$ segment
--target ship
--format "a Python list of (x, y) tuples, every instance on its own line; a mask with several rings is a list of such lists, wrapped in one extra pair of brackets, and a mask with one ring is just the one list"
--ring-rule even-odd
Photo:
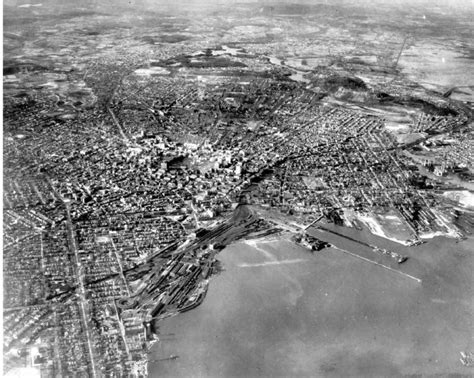
[(399, 264), (403, 263), (409, 258), (406, 256), (404, 256), (392, 251), (391, 251), (381, 248), (374, 246), (373, 249), (374, 252), (380, 253), (389, 257), (395, 260)]

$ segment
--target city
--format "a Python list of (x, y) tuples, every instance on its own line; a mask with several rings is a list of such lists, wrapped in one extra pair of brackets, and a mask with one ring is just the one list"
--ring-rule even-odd
[[(37, 367), (44, 377), (80, 376), (99, 377), (148, 377), (147, 354), (160, 339), (160, 325), (163, 320), (194, 309), (204, 301), (211, 281), (224, 270), (218, 253), (237, 241), (293, 236), (295, 242), (316, 254), (334, 244), (323, 236), (337, 233), (335, 227), (363, 228), (380, 237), (411, 248), (441, 235), (460, 242), (472, 234), (474, 137), (472, 130), (472, 105), (423, 88), (398, 76), (396, 64), (387, 75), (393, 79), (375, 84), (357, 77), (354, 72), (331, 66), (320, 72), (307, 68), (307, 62), (278, 61), (257, 46), (232, 43), (208, 45), (205, 49), (196, 49), (186, 36), (173, 35), (158, 51), (145, 48), (143, 43), (125, 53), (119, 49), (93, 58), (60, 51), (47, 62), (40, 52), (27, 58), (19, 56), (33, 41), (5, 51), (11, 58), (4, 57), (4, 371), (25, 366)], [(379, 264), (402, 273), (407, 256), (355, 239), (371, 250)], [(78, 38), (62, 50), (86, 43)], [(394, 114), (404, 121), (392, 128)], [(86, 31), (81, 36), (89, 38), (95, 31)]]

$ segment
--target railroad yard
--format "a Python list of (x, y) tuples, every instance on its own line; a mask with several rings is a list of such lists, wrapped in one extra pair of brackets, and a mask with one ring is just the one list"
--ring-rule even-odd
[[(287, 56), (268, 41), (268, 24), (261, 42), (251, 44), (246, 33), (239, 43), (229, 25), (225, 37), (196, 40), (190, 34), (199, 27), (184, 17), (175, 19), (171, 10), (153, 15), (162, 22), (157, 30), (152, 19), (132, 15), (133, 22), (78, 10), (52, 22), (45, 5), (31, 11), (11, 7), (6, 9), (21, 20), (39, 16), (33, 25), (39, 34), (20, 33), (22, 23), (6, 22), (4, 40), (4, 235), (3, 239), (4, 293), (4, 370), (35, 366), (46, 377), (78, 376), (101, 377), (147, 377), (148, 352), (160, 339), (160, 321), (194, 309), (205, 301), (210, 281), (226, 269), (219, 260), (219, 252), (238, 241), (299, 235), (298, 243), (316, 254), (332, 245), (332, 238), (324, 239), (337, 226), (366, 231), (411, 250), (435, 236), (472, 241), (474, 203), (472, 199), (474, 143), (472, 103), (425, 88), (403, 76), (395, 63), (395, 51), (379, 59), (371, 69), (340, 51), (327, 62), (306, 56), (311, 34), (296, 58)], [(398, 271), (411, 259), (381, 245), (355, 240), (353, 253)], [(255, 20), (274, 16), (282, 34), (287, 10), (263, 8)], [(303, 39), (291, 27), (280, 49)], [(219, 10), (205, 21), (220, 27)], [(251, 5), (240, 5), (235, 14), (249, 14)], [(233, 28), (238, 28), (238, 16), (228, 16)], [(384, 60), (384, 80), (375, 81)], [(358, 247), (371, 249), (369, 253), (357, 253)], [(301, 10), (290, 10), (301, 18)], [(55, 44), (47, 43), (53, 33)]]

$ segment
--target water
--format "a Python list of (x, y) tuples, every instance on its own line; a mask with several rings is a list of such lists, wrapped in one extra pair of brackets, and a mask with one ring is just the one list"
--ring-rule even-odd
[(292, 71), (290, 78), (295, 81), (306, 83), (310, 82), (311, 81), (303, 76), (308, 72), (305, 70), (298, 70), (297, 68), (286, 65), (284, 61), (274, 56), (268, 56), (269, 61), (271, 64), (286, 68)]
[(135, 74), (139, 75), (140, 76), (162, 75), (169, 75), (170, 73), (171, 72), (166, 69), (161, 67), (155, 67), (146, 68), (142, 68), (135, 70)]
[(161, 325), (161, 334), (175, 334), (155, 346), (150, 359), (158, 359), (178, 354), (177, 360), (149, 363), (150, 377), (309, 376), (347, 376), (374, 377), (420, 373), (426, 374), (471, 373), (458, 361), (461, 350), (472, 350), (473, 277), (471, 273), (473, 268), (472, 239), (459, 243), (443, 238), (438, 238), (413, 250), (407, 268), (414, 270), (424, 279), (421, 284), (402, 276), (333, 249), (313, 254), (285, 240), (268, 243), (240, 243), (228, 247), (219, 256), (227, 270), (211, 280), (209, 292), (203, 304), (194, 310), (163, 321)]

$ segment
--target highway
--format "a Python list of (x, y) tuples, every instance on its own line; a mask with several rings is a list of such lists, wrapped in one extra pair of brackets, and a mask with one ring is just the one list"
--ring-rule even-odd
[(81, 314), (81, 318), (83, 327), (87, 341), (89, 357), (90, 357), (91, 369), (92, 377), (97, 377), (97, 374), (94, 359), (94, 355), (92, 347), (91, 338), (91, 334), (87, 320), (88, 318), (85, 306), (85, 302), (87, 305), (87, 301), (85, 297), (84, 276), (83, 276), (76, 243), (75, 238), (74, 230), (71, 218), (69, 202), (64, 202), (66, 208), (67, 220), (67, 226), (68, 242), (70, 250), (74, 252), (75, 260), (75, 268), (77, 280), (79, 284), (79, 292), (78, 292), (80, 300), (79, 305)]
[(111, 244), (112, 244), (115, 256), (120, 269), (120, 273), (119, 273), (123, 281), (128, 294), (130, 296), (131, 293), (129, 287), (128, 282), (125, 277), (124, 272), (121, 255), (120, 256), (116, 246), (114, 242), (112, 237), (110, 237)]

